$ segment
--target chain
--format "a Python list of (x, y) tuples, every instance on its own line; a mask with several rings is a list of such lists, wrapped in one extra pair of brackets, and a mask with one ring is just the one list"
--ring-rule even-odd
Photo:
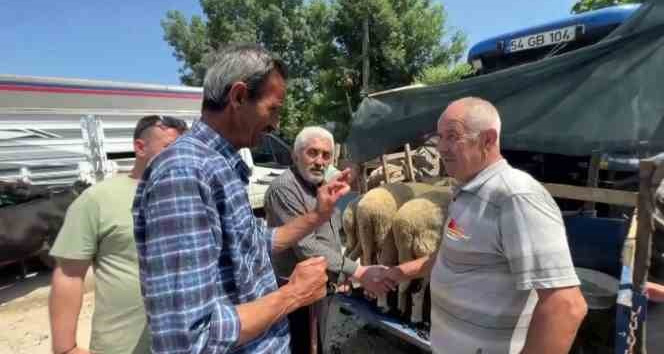
[(631, 311), (629, 327), (629, 335), (627, 339), (628, 348), (625, 350), (625, 354), (634, 354), (634, 347), (636, 343), (636, 331), (638, 327), (638, 318), (641, 312), (642, 308), (643, 307), (639, 306), (636, 311)]

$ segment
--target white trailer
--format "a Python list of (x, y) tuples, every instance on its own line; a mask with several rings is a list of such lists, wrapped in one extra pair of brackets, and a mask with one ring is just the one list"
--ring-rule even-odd
[[(202, 89), (197, 87), (143, 84), (105, 81), (7, 75), (0, 74), (0, 179), (8, 180), (23, 179), (35, 184), (68, 184), (79, 178), (84, 171), (89, 153), (82, 134), (81, 119), (86, 116), (93, 116), (103, 122), (103, 148), (114, 171), (128, 171), (133, 161), (132, 135), (135, 124), (140, 117), (152, 114), (174, 116), (192, 123), (200, 114)], [(241, 154), (253, 171), (249, 191), (252, 208), (262, 208), (264, 193), (270, 180), (287, 168), (289, 147), (272, 135), (254, 152), (260, 152), (260, 158), (252, 157), (252, 151), (241, 149)]]

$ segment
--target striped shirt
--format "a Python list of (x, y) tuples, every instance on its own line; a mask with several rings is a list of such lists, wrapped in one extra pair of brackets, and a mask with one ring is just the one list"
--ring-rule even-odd
[(448, 216), (443, 233), (442, 244), (431, 275), (431, 343), (435, 354), (496, 354), (521, 353), (537, 298), (536, 289), (548, 289), (580, 285), (572, 263), (561, 213), (554, 200), (541, 184), (525, 173), (511, 167), (504, 159), (486, 168), (473, 179), (457, 190), (448, 208)]
[(138, 187), (134, 204), (135, 235), (139, 259), (141, 286), (152, 337), (152, 353), (288, 353), (289, 339), (287, 320), (282, 319), (257, 338), (237, 347), (241, 324), (235, 306), (256, 300), (278, 289), (269, 257), (273, 234), (263, 221), (254, 217), (246, 192), (249, 170), (235, 149), (221, 136), (204, 123), (198, 120), (190, 131), (156, 157), (146, 170)]

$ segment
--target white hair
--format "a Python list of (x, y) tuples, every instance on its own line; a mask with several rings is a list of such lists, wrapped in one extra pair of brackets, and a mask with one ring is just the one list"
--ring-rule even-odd
[(302, 129), (295, 138), (293, 152), (298, 153), (306, 148), (308, 144), (311, 139), (318, 138), (328, 140), (332, 148), (332, 152), (334, 152), (334, 139), (332, 134), (327, 130), (321, 127), (317, 126), (310, 126)]
[(495, 130), (500, 138), (501, 126), (501, 119), (499, 113), (493, 104), (483, 99), (474, 97), (468, 97), (458, 100), (465, 106), (465, 112), (464, 123), (469, 131), (469, 133), (478, 134), (483, 131), (491, 129)]

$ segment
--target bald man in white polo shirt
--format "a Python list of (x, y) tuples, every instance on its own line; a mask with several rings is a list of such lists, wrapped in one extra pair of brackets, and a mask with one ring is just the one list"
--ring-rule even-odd
[(585, 301), (578, 287), (579, 281), (572, 263), (561, 213), (551, 195), (531, 176), (510, 166), (500, 153), (500, 117), (495, 107), (485, 100), (469, 97), (452, 102), (438, 120), (439, 149), (448, 173), (460, 182), (449, 208), (439, 252), (429, 256), (391, 268), (387, 275), (396, 282), (431, 275), (431, 343), (434, 354), (448, 354), (567, 353), (587, 310)]

